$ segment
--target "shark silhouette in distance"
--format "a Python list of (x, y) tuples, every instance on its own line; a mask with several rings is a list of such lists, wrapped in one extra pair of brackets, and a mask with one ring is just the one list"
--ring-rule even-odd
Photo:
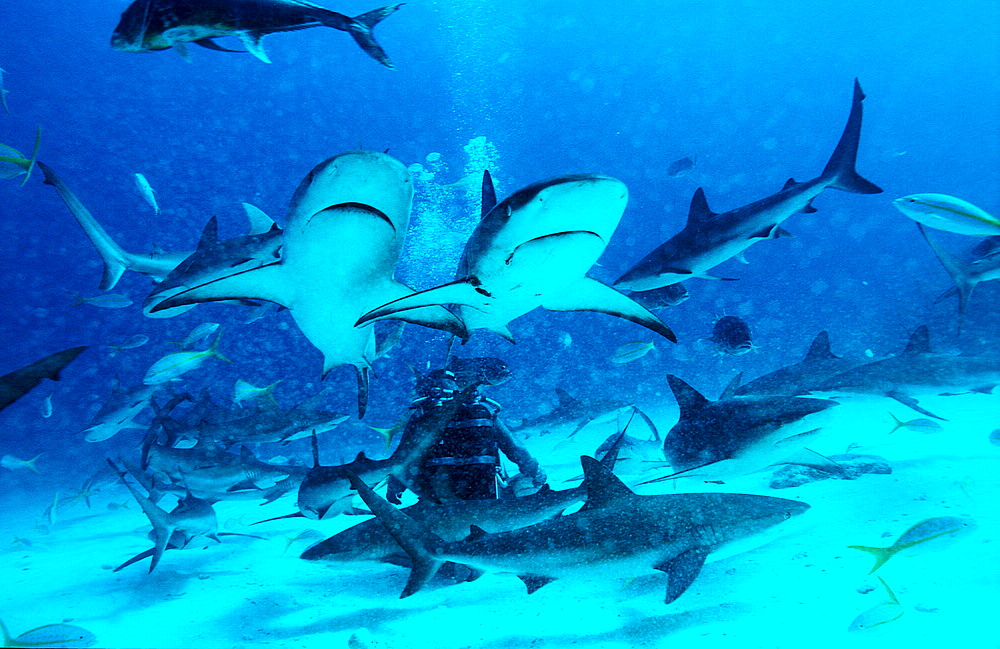
[[(359, 318), (376, 306), (414, 292), (393, 277), (408, 226), (414, 184), (404, 164), (385, 154), (368, 151), (350, 151), (326, 160), (315, 167), (300, 184), (291, 201), (284, 233), (280, 261), (238, 272), (200, 284), (176, 278), (187, 288), (155, 304), (151, 312), (202, 302), (239, 299), (270, 301), (287, 308), (303, 334), (323, 353), (323, 376), (339, 365), (354, 365), (358, 382), (359, 417), (366, 411), (371, 364), (377, 356), (373, 329), (354, 327)], [(461, 320), (440, 305), (410, 310), (398, 319), (440, 329), (464, 338), (469, 336)]]
[(638, 496), (593, 458), (582, 456), (587, 501), (579, 511), (522, 528), (491, 534), (474, 525), (467, 538), (449, 543), (417, 521), (391, 506), (356, 475), (349, 476), (361, 497), (411, 559), (413, 567), (401, 597), (409, 597), (423, 588), (446, 561), (468, 566), (475, 577), (485, 571), (516, 574), (532, 592), (558, 578), (580, 576), (616, 579), (658, 570), (667, 574), (665, 602), (669, 604), (682, 595), (698, 576), (708, 556), (734, 549), (744, 541), (806, 511), (810, 506), (797, 501), (754, 495), (715, 493)]
[(982, 246), (983, 255), (970, 262), (965, 261), (947, 251), (929, 235), (923, 225), (918, 224), (921, 233), (942, 265), (955, 283), (955, 287), (947, 291), (937, 300), (938, 302), (957, 293), (959, 300), (958, 310), (959, 314), (958, 332), (960, 334), (971, 296), (974, 289), (981, 282), (1000, 279), (1000, 249), (992, 245)]
[(88, 347), (80, 346), (57, 352), (19, 369), (6, 374), (0, 377), (0, 412), (32, 390), (44, 379), (59, 381), (61, 371)]
[(541, 433), (548, 432), (555, 428), (567, 425), (574, 424), (574, 428), (568, 437), (572, 437), (595, 419), (614, 413), (633, 406), (625, 401), (599, 398), (593, 399), (577, 399), (561, 388), (555, 388), (559, 403), (551, 411), (534, 418), (523, 419), (513, 430), (521, 430), (538, 429)]
[(928, 411), (919, 405), (916, 397), (935, 395), (947, 396), (959, 391), (989, 394), (1000, 382), (1000, 358), (939, 354), (932, 352), (927, 326), (921, 326), (912, 334), (904, 351), (899, 355), (865, 364), (839, 374), (814, 386), (809, 393), (839, 395), (864, 394), (885, 396), (896, 400), (924, 415), (941, 420), (946, 419)]
[(818, 384), (838, 374), (863, 364), (864, 360), (845, 359), (832, 353), (828, 331), (822, 331), (815, 337), (802, 361), (776, 370), (738, 387), (732, 393), (737, 396), (767, 395), (778, 396), (789, 396), (802, 394)]
[(696, 191), (692, 199), (687, 223), (681, 231), (642, 259), (614, 283), (615, 288), (633, 291), (648, 291), (693, 278), (717, 279), (708, 271), (734, 257), (741, 258), (745, 250), (758, 241), (776, 238), (786, 233), (779, 226), (795, 213), (817, 211), (811, 205), (812, 200), (824, 190), (830, 188), (864, 194), (881, 193), (881, 189), (857, 174), (855, 170), (862, 120), (862, 101), (866, 97), (855, 79), (851, 111), (841, 138), (822, 173), (814, 179), (800, 183), (790, 179), (780, 192), (749, 204), (721, 214), (712, 212), (701, 187)]
[[(668, 374), (668, 382), (680, 409), (679, 420), (664, 437), (663, 448), (665, 458), (675, 472), (691, 475), (723, 476), (744, 473), (759, 469), (792, 454), (810, 442), (818, 431), (813, 421), (805, 422), (805, 417), (824, 411), (838, 404), (833, 400), (786, 396), (757, 396), (729, 397), (727, 393), (717, 401), (710, 401), (678, 377)], [(648, 481), (654, 482), (674, 477), (677, 473)]]
[(392, 301), (369, 311), (356, 322), (360, 325), (389, 318), (406, 319), (409, 311), (434, 305), (452, 304), (469, 330), (488, 329), (513, 342), (509, 322), (539, 307), (554, 311), (592, 311), (610, 314), (646, 327), (674, 342), (675, 335), (657, 316), (625, 295), (586, 275), (603, 253), (619, 223), (628, 200), (628, 189), (618, 180), (602, 175), (581, 174), (558, 177), (528, 185), (494, 206), (491, 180), (484, 174), (483, 216), (467, 242), (453, 282)]

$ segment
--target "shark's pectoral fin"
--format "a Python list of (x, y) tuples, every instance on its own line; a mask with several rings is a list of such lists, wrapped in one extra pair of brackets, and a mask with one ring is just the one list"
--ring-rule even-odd
[(518, 576), (526, 586), (528, 594), (531, 594), (547, 584), (555, 580), (555, 578), (546, 576), (528, 574), (518, 575)]
[(697, 547), (688, 550), (671, 559), (658, 564), (652, 567), (667, 573), (668, 577), (668, 582), (665, 599), (665, 603), (669, 604), (675, 600), (688, 589), (698, 575), (710, 550), (706, 547)]
[[(438, 305), (410, 308), (397, 314), (395, 318), (408, 323), (420, 325), (444, 331), (462, 339), (467, 340), (470, 334), (464, 322), (457, 316), (442, 306)], [(417, 295), (413, 289), (400, 282), (393, 280), (389, 293), (389, 299), (396, 300)]]
[(586, 276), (579, 282), (573, 284), (557, 294), (547, 296), (542, 304), (543, 308), (555, 311), (592, 311), (617, 316), (648, 328), (675, 343), (677, 337), (657, 316), (627, 296), (608, 286)]
[[(283, 267), (280, 263), (274, 263), (224, 277), (220, 279), (185, 290), (157, 303), (149, 309), (150, 313), (185, 305), (207, 302), (241, 299), (251, 299), (272, 302), (291, 308), (292, 296)], [(155, 292), (146, 302), (155, 298)]]
[(405, 319), (401, 314), (405, 312), (435, 306), (440, 308), (445, 304), (457, 304), (481, 310), (488, 310), (493, 300), (492, 296), (472, 277), (422, 291), (391, 301), (365, 314), (356, 322), (356, 326), (379, 320), (390, 318)]
[(889, 391), (884, 395), (893, 399), (923, 415), (942, 421), (949, 421), (946, 419), (936, 415), (919, 406), (918, 401), (914, 398), (897, 391)]
[(366, 366), (360, 367), (356, 366), (358, 393), (358, 418), (363, 419), (366, 413), (369, 394), (370, 374), (370, 368)]
[(119, 567), (114, 568), (112, 572), (118, 572), (126, 567), (153, 555), (155, 551), (155, 548), (150, 548), (150, 549), (140, 553), (118, 566)]
[(245, 32), (238, 35), (246, 49), (255, 57), (265, 63), (272, 63), (263, 48), (262, 42), (263, 34), (252, 32)]

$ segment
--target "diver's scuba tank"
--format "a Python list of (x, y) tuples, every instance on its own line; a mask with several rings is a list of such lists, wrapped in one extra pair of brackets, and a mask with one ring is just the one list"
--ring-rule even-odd
[(460, 405), (456, 414), (446, 426), (442, 439), (430, 451), (424, 465), (428, 469), (434, 471), (437, 477), (435, 490), (440, 500), (467, 500), (494, 499), (498, 497), (497, 474), (499, 463), (498, 447), (495, 430), (497, 413), (501, 410), (499, 404), (484, 397), (477, 389), (464, 404)]

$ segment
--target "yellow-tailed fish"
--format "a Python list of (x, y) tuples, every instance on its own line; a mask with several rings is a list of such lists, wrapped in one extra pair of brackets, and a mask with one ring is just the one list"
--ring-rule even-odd
[(195, 327), (183, 341), (170, 341), (174, 344), (178, 345), (183, 349), (187, 349), (191, 346), (196, 344), (203, 339), (206, 338), (217, 331), (220, 325), (219, 323), (205, 322)]
[(0, 144), (0, 178), (5, 179), (11, 179), (23, 174), (25, 176), (21, 183), (21, 187), (25, 185), (36, 162), (40, 146), (41, 132), (40, 126), (37, 126), (35, 144), (31, 157), (27, 158), (14, 148), (4, 144)]
[(142, 382), (146, 385), (157, 385), (169, 382), (192, 370), (197, 369), (207, 358), (216, 358), (225, 362), (232, 362), (219, 353), (218, 347), (221, 336), (221, 332), (216, 335), (214, 342), (208, 349), (201, 351), (184, 351), (172, 353), (162, 358), (152, 365), (147, 372)]
[(919, 418), (906, 421), (902, 421), (891, 412), (888, 414), (893, 418), (895, 425), (893, 429), (889, 431), (890, 435), (901, 428), (905, 428), (916, 431), (929, 432), (936, 432), (942, 430), (942, 426), (937, 422), (931, 419), (923, 418)]
[(257, 399), (263, 397), (267, 399), (276, 406), (278, 405), (273, 396), (272, 391), (282, 380), (279, 380), (265, 387), (257, 387), (242, 379), (237, 379), (234, 385), (233, 396), (233, 402), (237, 404), (249, 399)]
[(4, 455), (0, 460), (0, 467), (10, 470), (14, 470), (29, 469), (37, 474), (39, 472), (35, 464), (36, 460), (42, 455), (40, 454), (29, 460), (23, 460), (11, 455)]
[(154, 210), (157, 215), (161, 212), (155, 197), (155, 193), (148, 181), (142, 173), (135, 173), (134, 176), (136, 185), (139, 192), (144, 199)]
[(2, 647), (54, 647), (65, 648), (90, 647), (97, 642), (96, 636), (83, 628), (66, 624), (53, 624), (41, 626), (25, 632), (15, 637), (11, 637), (4, 623), (0, 620), (0, 633), (2, 633)]
[(944, 194), (925, 193), (911, 195), (895, 199), (892, 204), (905, 215), (917, 222), (932, 228), (965, 235), (978, 236), (1000, 235), (1000, 220), (978, 207), (964, 200)]
[(385, 450), (389, 449), (393, 440), (404, 428), (408, 421), (408, 417), (403, 417), (390, 428), (380, 428), (368, 425), (369, 428), (383, 436), (385, 440)]
[(97, 296), (87, 297), (69, 291), (65, 291), (74, 297), (75, 302), (70, 306), (77, 306), (85, 304), (101, 308), (113, 309), (126, 308), (133, 304), (132, 300), (124, 295), (113, 293), (103, 293)]
[(848, 547), (871, 553), (875, 556), (875, 563), (869, 574), (873, 573), (896, 554), (902, 552), (906, 555), (943, 549), (950, 546), (977, 528), (977, 523), (970, 517), (962, 516), (960, 517), (939, 517), (924, 520), (912, 526), (897, 539), (891, 546), (883, 548), (864, 546), (848, 546)]
[(879, 626), (898, 619), (904, 614), (904, 609), (885, 581), (877, 577), (888, 594), (889, 600), (863, 612), (855, 618), (849, 626), (848, 631), (859, 631)]
[(615, 351), (610, 360), (614, 363), (618, 364), (622, 364), (634, 361), (644, 356), (656, 347), (653, 342), (633, 342), (627, 343), (621, 346)]
[(113, 351), (108, 355), (114, 357), (119, 352), (123, 350), (134, 349), (143, 346), (149, 341), (149, 337), (144, 334), (135, 334), (119, 345), (110, 345), (106, 347)]

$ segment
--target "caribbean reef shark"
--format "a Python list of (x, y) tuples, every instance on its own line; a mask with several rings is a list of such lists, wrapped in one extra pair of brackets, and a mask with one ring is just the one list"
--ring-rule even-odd
[(348, 32), (367, 54), (386, 67), (395, 69), (387, 55), (375, 39), (372, 30), (382, 20), (397, 10), (403, 3), (383, 7), (354, 17), (346, 16), (300, 0), (135, 0), (123, 13), (111, 39), (112, 49), (128, 52), (149, 52), (173, 48), (187, 59), (187, 42), (218, 51), (230, 51), (216, 44), (213, 39), (228, 36), (237, 36), (250, 53), (265, 63), (270, 63), (261, 43), (263, 37), (269, 34), (322, 26)]
[(422, 589), (446, 561), (464, 564), (476, 572), (513, 572), (526, 584), (529, 594), (557, 578), (584, 575), (615, 579), (657, 570), (667, 573), (666, 604), (675, 601), (694, 582), (708, 556), (806, 511), (810, 507), (802, 502), (755, 495), (712, 493), (638, 496), (593, 458), (582, 456), (587, 501), (579, 511), (520, 529), (492, 534), (474, 526), (467, 538), (449, 543), (385, 501), (357, 476), (351, 476), (352, 485), (412, 560), (413, 567), (401, 597), (408, 597)]
[(525, 419), (517, 426), (512, 428), (516, 430), (539, 429), (543, 432), (565, 425), (575, 424), (574, 428), (568, 437), (571, 437), (597, 418), (631, 407), (629, 403), (620, 400), (599, 398), (591, 399), (577, 399), (561, 388), (555, 388), (559, 403), (552, 410), (535, 418)]
[(738, 396), (761, 395), (786, 396), (798, 395), (835, 375), (861, 365), (865, 361), (843, 358), (832, 353), (828, 332), (823, 330), (816, 336), (803, 360), (799, 362), (776, 370), (736, 388), (734, 394)]
[[(454, 304), (469, 330), (485, 328), (513, 342), (509, 322), (539, 307), (555, 311), (593, 311), (610, 314), (640, 324), (676, 342), (674, 334), (657, 316), (630, 298), (586, 275), (605, 250), (623, 214), (628, 198), (628, 190), (622, 182), (608, 176), (580, 174), (558, 177), (533, 184), (518, 191), (487, 211), (468, 240), (454, 282), (398, 299), (371, 310), (357, 321), (358, 325), (387, 318), (405, 318), (409, 310), (432, 305)], [(484, 181), (483, 209), (489, 206), (488, 182)]]
[(146, 425), (135, 422), (134, 418), (147, 408), (152, 406), (152, 399), (156, 393), (163, 385), (146, 385), (141, 383), (130, 388), (123, 388), (116, 378), (113, 384), (111, 397), (107, 401), (94, 416), (87, 428), (83, 432), (87, 442), (101, 442), (113, 437), (123, 430), (130, 429), (146, 429)]
[(1000, 250), (990, 245), (982, 246), (984, 255), (970, 262), (965, 261), (947, 251), (928, 235), (927, 231), (922, 225), (918, 224), (921, 233), (954, 282), (956, 286), (948, 291), (938, 298), (938, 302), (956, 293), (959, 297), (959, 318), (958, 331), (961, 332), (963, 322), (973, 290), (981, 282), (1000, 279)]
[(926, 395), (948, 395), (958, 390), (988, 394), (1000, 383), (1000, 358), (947, 355), (932, 353), (927, 326), (921, 326), (912, 335), (905, 350), (897, 356), (865, 364), (837, 375), (813, 387), (810, 393), (879, 395), (892, 398), (922, 414), (941, 420), (945, 419), (920, 407), (915, 397)]
[[(280, 261), (202, 283), (184, 282), (189, 287), (154, 305), (150, 312), (201, 302), (237, 299), (265, 300), (286, 307), (305, 336), (324, 354), (323, 374), (346, 363), (356, 368), (359, 392), (359, 417), (365, 413), (371, 364), (377, 356), (373, 329), (354, 327), (360, 317), (378, 305), (414, 292), (393, 278), (409, 222), (413, 185), (407, 168), (389, 155), (368, 151), (350, 151), (331, 158), (317, 165), (300, 184), (292, 199), (285, 228)], [(469, 337), (461, 321), (441, 305), (409, 311), (398, 319), (448, 331), (463, 338)]]
[(38, 361), (0, 377), (0, 412), (36, 387), (43, 379), (60, 380), (60, 371), (80, 354), (87, 349), (85, 345), (64, 350), (50, 355)]
[(824, 190), (830, 188), (865, 194), (881, 193), (881, 189), (856, 173), (855, 169), (862, 119), (862, 101), (865, 96), (855, 79), (851, 111), (841, 138), (822, 173), (817, 178), (801, 183), (789, 180), (780, 192), (739, 208), (720, 214), (712, 213), (701, 187), (693, 195), (687, 222), (683, 230), (650, 253), (617, 280), (613, 285), (621, 290), (644, 291), (660, 288), (695, 277), (714, 279), (709, 270), (729, 259), (740, 255), (755, 242), (787, 234), (779, 226), (797, 212), (813, 212), (811, 201)]
[(668, 381), (680, 409), (679, 420), (664, 437), (663, 448), (665, 458), (674, 470), (681, 472), (704, 467), (712, 475), (729, 474), (762, 468), (804, 446), (815, 431), (806, 431), (801, 421), (806, 416), (821, 412), (838, 404), (832, 400), (779, 396), (754, 396), (723, 398), (713, 402), (676, 376), (668, 375)]

